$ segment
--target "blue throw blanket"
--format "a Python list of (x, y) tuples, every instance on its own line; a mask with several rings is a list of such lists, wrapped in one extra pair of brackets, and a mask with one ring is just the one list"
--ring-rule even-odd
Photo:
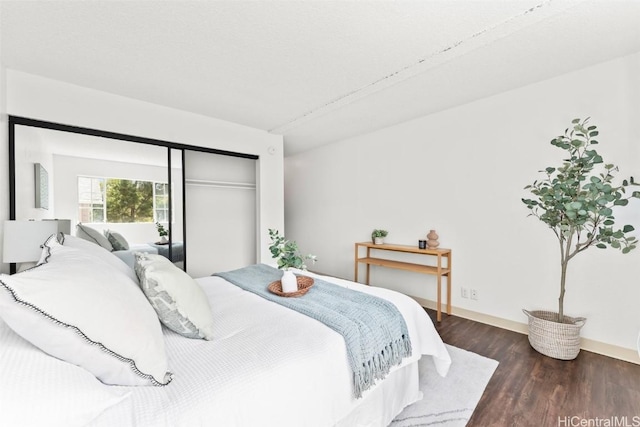
[(388, 301), (365, 293), (352, 290), (315, 278), (314, 285), (304, 296), (295, 298), (279, 297), (266, 289), (270, 283), (281, 279), (282, 271), (263, 264), (258, 264), (232, 271), (214, 274), (239, 287), (320, 321), (344, 337), (349, 360), (353, 375), (354, 394), (356, 398), (362, 397), (362, 392), (374, 385), (376, 380), (384, 378), (392, 366), (400, 364), (403, 358), (411, 355), (412, 349), (405, 320), (396, 307)]

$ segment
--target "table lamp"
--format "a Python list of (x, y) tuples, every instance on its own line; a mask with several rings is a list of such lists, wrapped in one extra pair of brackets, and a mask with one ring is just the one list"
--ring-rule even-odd
[(11, 263), (11, 274), (15, 273), (15, 263), (34, 263), (38, 261), (42, 252), (41, 246), (50, 235), (60, 232), (70, 233), (70, 220), (44, 220), (40, 221), (28, 220), (8, 220), (4, 221), (3, 238), (3, 251), (2, 259), (4, 263)]

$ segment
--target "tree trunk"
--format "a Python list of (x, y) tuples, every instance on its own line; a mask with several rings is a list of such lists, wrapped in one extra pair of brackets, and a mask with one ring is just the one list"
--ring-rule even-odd
[(571, 258), (570, 253), (573, 237), (573, 229), (571, 229), (569, 235), (566, 240), (560, 239), (561, 257), (561, 268), (560, 291), (560, 295), (558, 301), (559, 306), (558, 315), (558, 322), (563, 323), (564, 317), (564, 304), (565, 288), (567, 269), (568, 263)]
[(558, 300), (559, 304), (559, 316), (558, 320), (561, 324), (563, 321), (564, 314), (563, 311), (563, 307), (565, 292), (565, 286), (567, 267), (568, 263), (568, 259), (563, 259), (561, 263), (561, 272), (560, 291), (560, 295)]

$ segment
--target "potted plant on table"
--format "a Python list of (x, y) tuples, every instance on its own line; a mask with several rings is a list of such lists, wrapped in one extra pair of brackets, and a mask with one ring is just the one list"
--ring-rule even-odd
[(281, 280), (283, 293), (294, 292), (298, 289), (297, 280), (291, 269), (294, 268), (304, 270), (308, 269), (304, 260), (311, 260), (314, 264), (317, 259), (315, 255), (309, 254), (305, 256), (301, 256), (297, 243), (286, 239), (280, 235), (278, 230), (272, 229), (268, 229), (272, 244), (268, 246), (273, 258), (277, 260), (278, 268), (283, 270), (283, 275)]
[(530, 215), (537, 217), (550, 228), (558, 239), (560, 250), (560, 292), (558, 302), (558, 312), (523, 310), (529, 319), (529, 340), (533, 348), (545, 355), (559, 359), (570, 360), (576, 358), (580, 349), (580, 330), (586, 319), (569, 317), (564, 314), (564, 299), (568, 263), (577, 255), (592, 247), (604, 249), (608, 247), (621, 250), (624, 255), (637, 247), (637, 239), (627, 234), (634, 230), (633, 225), (625, 225), (621, 228), (616, 228), (614, 211), (628, 205), (630, 198), (640, 198), (640, 191), (626, 192), (628, 187), (636, 184), (632, 178), (615, 184), (614, 175), (619, 169), (612, 164), (606, 164), (594, 148), (598, 141), (594, 138), (598, 135), (597, 126), (588, 126), (588, 120), (575, 119), (563, 135), (552, 139), (551, 144), (565, 151), (567, 156), (560, 167), (548, 167), (541, 171), (546, 176), (525, 187), (534, 197), (522, 200), (530, 211)]
[(384, 238), (388, 235), (388, 231), (383, 229), (374, 229), (371, 236), (374, 244), (383, 244), (384, 242)]
[(168, 243), (167, 236), (168, 236), (168, 232), (164, 226), (158, 222), (156, 222), (156, 228), (160, 237), (160, 241), (159, 242), (160, 244), (164, 244)]

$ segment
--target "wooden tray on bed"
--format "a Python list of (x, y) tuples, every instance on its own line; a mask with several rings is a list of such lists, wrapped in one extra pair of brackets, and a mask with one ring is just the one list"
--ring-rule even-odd
[(293, 292), (286, 293), (282, 291), (282, 285), (280, 280), (273, 282), (268, 285), (268, 290), (273, 293), (279, 296), (284, 297), (298, 297), (303, 295), (308, 292), (314, 283), (313, 278), (306, 276), (296, 276), (298, 286), (298, 290)]

